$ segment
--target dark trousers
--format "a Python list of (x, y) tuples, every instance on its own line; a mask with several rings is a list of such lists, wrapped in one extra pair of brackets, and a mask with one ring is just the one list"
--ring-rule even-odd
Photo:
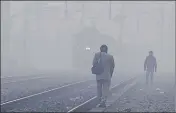
[(146, 84), (148, 84), (149, 82), (149, 76), (150, 78), (150, 82), (152, 85), (153, 83), (153, 71), (147, 71), (146, 74)]
[(103, 80), (97, 80), (97, 96), (100, 102), (100, 103), (105, 102), (106, 102), (108, 95), (110, 92), (109, 90), (110, 86), (110, 82), (111, 84), (110, 80), (105, 80), (101, 79)]

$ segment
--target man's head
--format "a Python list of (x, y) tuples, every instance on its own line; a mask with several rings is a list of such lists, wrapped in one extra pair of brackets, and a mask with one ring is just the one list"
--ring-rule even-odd
[(107, 54), (108, 48), (106, 45), (102, 45), (100, 48), (101, 53), (102, 52), (106, 52)]
[(149, 55), (152, 56), (153, 55), (153, 51), (149, 51)]

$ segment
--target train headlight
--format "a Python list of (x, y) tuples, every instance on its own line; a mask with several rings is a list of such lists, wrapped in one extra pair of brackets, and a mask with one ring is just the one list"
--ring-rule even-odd
[(89, 51), (90, 51), (90, 47), (86, 47), (86, 50)]

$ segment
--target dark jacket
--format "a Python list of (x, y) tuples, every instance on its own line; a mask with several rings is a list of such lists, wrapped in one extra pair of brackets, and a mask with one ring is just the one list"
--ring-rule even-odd
[(93, 61), (93, 65), (95, 65), (95, 63), (99, 60), (100, 56), (101, 53), (101, 55), (102, 63), (104, 68), (104, 72), (100, 75), (97, 75), (96, 78), (98, 80), (104, 79), (105, 80), (110, 80), (112, 76), (114, 70), (115, 64), (114, 65), (114, 60), (113, 56), (107, 53), (103, 52), (99, 52), (95, 54)]
[(156, 58), (153, 56), (147, 56), (144, 63), (144, 70), (151, 71), (149, 72), (154, 72), (154, 68), (156, 72), (157, 66)]

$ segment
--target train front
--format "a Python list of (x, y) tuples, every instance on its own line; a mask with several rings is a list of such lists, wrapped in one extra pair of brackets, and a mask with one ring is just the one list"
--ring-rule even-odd
[(73, 59), (73, 67), (80, 70), (85, 71), (91, 72), (90, 71), (91, 66), (92, 68), (92, 61), (95, 53), (101, 50), (99, 50), (99, 49), (102, 44), (106, 44), (108, 46), (109, 50), (108, 50), (110, 54), (115, 55), (119, 54), (118, 53), (117, 43), (115, 39), (114, 38), (110, 36), (99, 32), (97, 28), (90, 26), (92, 27), (85, 27), (79, 32), (75, 35), (74, 34), (73, 43), (72, 51)]

